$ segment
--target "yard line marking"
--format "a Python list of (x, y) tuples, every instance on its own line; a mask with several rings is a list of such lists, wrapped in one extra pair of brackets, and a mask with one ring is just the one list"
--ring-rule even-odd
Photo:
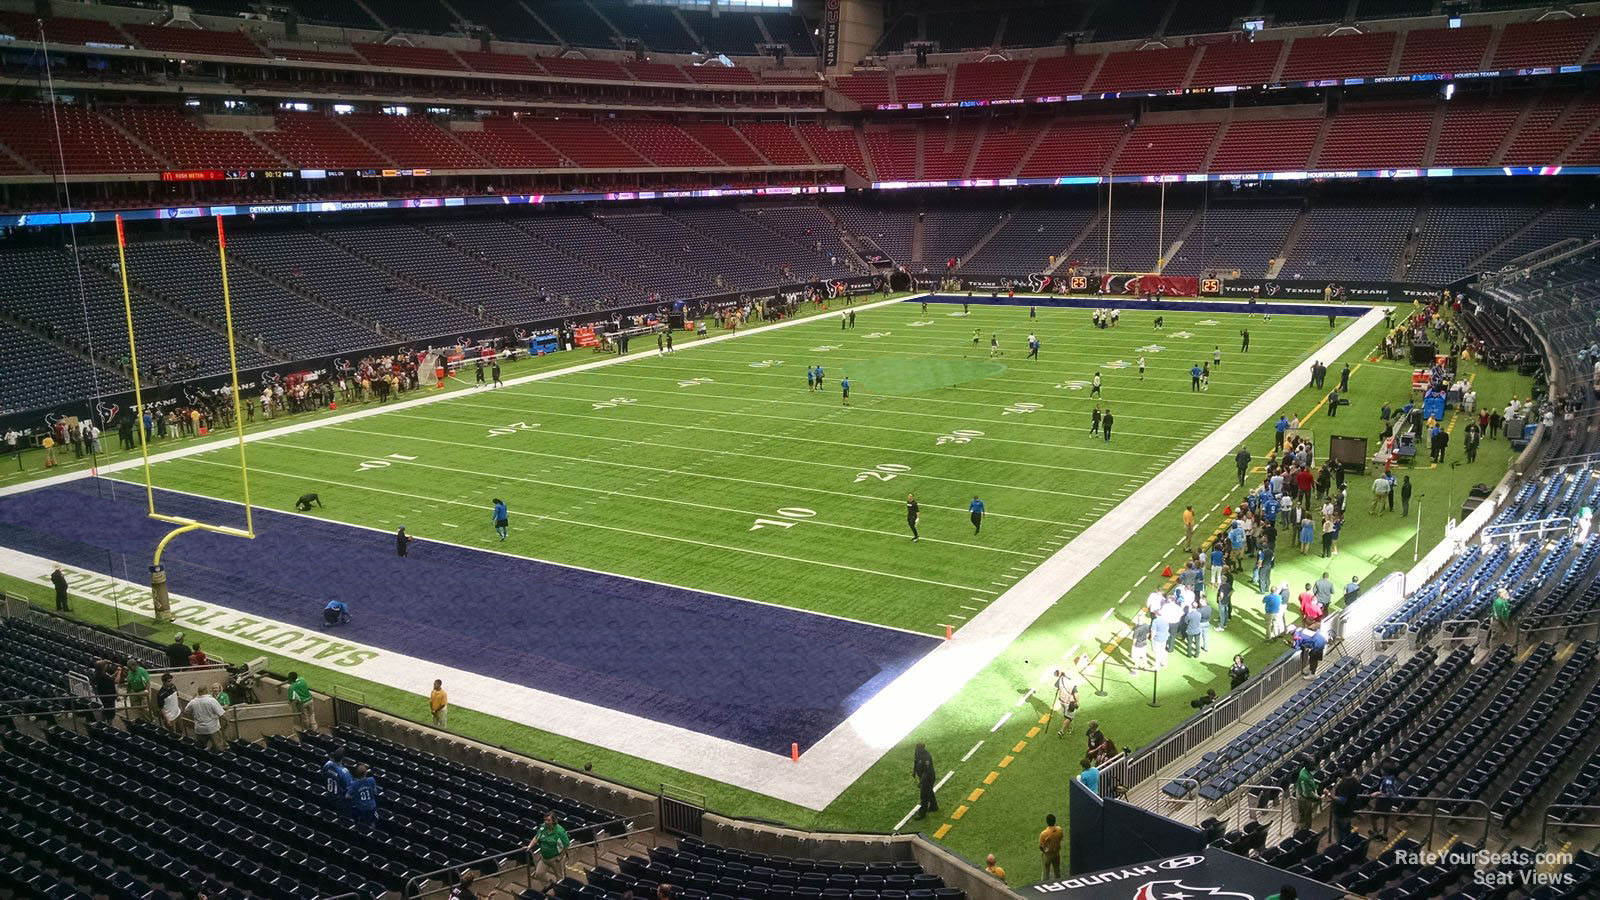
[(981, 609), (980, 607), (976, 607), (964, 605), (962, 604), (960, 608), (971, 611), (980, 611)]
[(1020, 566), (1010, 566), (1008, 568), (1014, 571), (1023, 571), (1025, 572), (1030, 570), (1030, 567)]
[[(868, 494), (726, 476), (695, 470), (680, 470), (678, 475), (824, 494), (862, 500), (900, 504), (899, 499), (878, 497)], [(572, 456), (511, 447), (498, 447), (498, 452), (545, 457), (593, 466), (610, 466), (654, 471), (659, 467), (615, 461)], [(651, 442), (611, 438), (598, 435), (588, 436), (545, 430), (541, 434), (603, 440), (668, 449), (741, 456), (769, 460), (769, 456), (720, 451)], [(442, 444), (460, 448), (461, 442), (403, 434), (334, 426), (333, 430), (349, 433)], [(1063, 523), (1012, 514), (990, 512), (985, 515), (1056, 525)], [(480, 427), (489, 427), (484, 423), (400, 415), (401, 418), (416, 418), (423, 421), (468, 424)], [(858, 471), (862, 466), (824, 463), (798, 459), (790, 461)], [(926, 504), (928, 508), (964, 512), (967, 508)], [(1057, 492), (999, 484), (988, 485), (1003, 489), (1036, 490), (1049, 493)], [(964, 479), (948, 479), (931, 476), (918, 476), (944, 481), (952, 481), (968, 484), (979, 483)]]
[(440, 524), (445, 527), (456, 528), (460, 527), (458, 525), (446, 522), (441, 522)]
[(1034, 695), (1034, 688), (1029, 688), (1018, 700), (1014, 706), (1020, 707), (1029, 699)]
[(920, 805), (912, 807), (910, 811), (890, 830), (893, 832), (899, 832), (912, 817), (920, 809)]
[[(1124, 472), (959, 454), (937, 450), (920, 450), (836, 441), (792, 435), (743, 431), (722, 427), (697, 426), (674, 422), (634, 419), (635, 423), (653, 428), (672, 428), (787, 441), (937, 457), (943, 459), (960, 459), (999, 465), (1011, 464), (1037, 468), (1095, 475), (1124, 476)], [(551, 409), (530, 410), (526, 407), (491, 406), (463, 401), (462, 405), (489, 408), (512, 414), (556, 415), (586, 419), (607, 418), (583, 413), (565, 413)], [(858, 427), (936, 438), (944, 431), (923, 431), (863, 425)], [(704, 414), (704, 409), (672, 407), (653, 405), (649, 407), (630, 407), (632, 411), (660, 410)], [(1009, 439), (985, 436), (985, 442), (1018, 444), (1037, 448), (1039, 441)], [(795, 425), (795, 418), (788, 416), (760, 416), (737, 414), (747, 418), (773, 419)], [(1104, 499), (1093, 495), (1073, 495), (1094, 499)]]
[[(723, 455), (747, 457), (770, 461), (772, 456), (702, 447), (687, 447), (655, 441), (618, 438), (596, 434), (563, 432), (551, 429), (541, 429), (540, 434), (576, 438), (588, 441), (596, 440), (627, 444)], [(902, 473), (904, 477), (954, 482), (967, 485), (976, 484), (1004, 489), (1071, 497), (1088, 500), (1106, 500), (1101, 496), (1015, 485), (916, 474)], [(792, 439), (862, 450), (937, 456), (944, 459), (952, 458), (952, 454), (903, 448), (882, 447), (816, 439), (801, 438), (772, 433), (756, 434), (760, 439)], [(728, 434), (749, 434), (721, 428), (714, 428), (677, 423), (651, 422), (650, 427), (674, 428)], [(396, 414), (396, 418), (412, 418), (437, 424), (441, 422), (487, 428), (494, 427), (493, 423)], [(860, 466), (832, 463), (797, 457), (789, 461), (797, 463), (822, 466), (830, 468), (859, 470)], [(605, 418), (591, 415), (545, 411), (539, 414), (584, 419)], [(604, 460), (593, 460), (596, 465), (614, 465), (633, 468), (657, 468)], [(401, 435), (385, 432), (366, 432), (401, 439), (423, 439), (412, 435)], [(557, 454), (535, 454), (587, 463), (592, 462), (587, 459), (562, 456)], [(436, 442), (459, 446), (464, 442), (427, 439)], [(990, 462), (987, 458), (961, 456), (956, 458)], [(359, 433), (354, 429), (339, 427), (334, 429)], [(1044, 464), (1025, 464), (1051, 468), (1058, 468)], [(782, 485), (794, 489), (805, 489), (800, 486)], [(808, 424), (790, 419), (791, 424)], [(684, 474), (701, 474), (687, 470)], [(514, 448), (500, 447), (504, 451)], [(992, 460), (1001, 463), (1006, 460)]]
[(1154, 571), (1160, 564), (1159, 559), (1157, 562), (1152, 564), (1150, 568), (1147, 570), (1147, 574)]
[(964, 621), (968, 618), (966, 616), (951, 614), (950, 618)]
[(1113, 615), (1115, 612), (1115, 606), (1107, 610), (1102, 615), (1099, 620), (1102, 622)]
[(1136, 589), (1144, 582), (1148, 575), (1140, 577), (1134, 584), (1134, 588)]
[[(298, 422), (245, 435), (242, 440), (247, 443), (353, 421), (402, 409), (479, 396), (476, 392), (452, 391), (443, 393), (435, 392), (334, 416)], [(0, 487), (0, 496), (143, 467), (145, 461), (141, 456), (101, 466), (93, 473), (88, 469), (79, 469), (56, 476)], [(506, 387), (511, 388), (630, 362), (647, 361), (652, 358), (641, 354), (634, 356), (616, 356), (522, 375), (502, 382)], [(685, 343), (681, 349), (705, 349), (724, 342), (808, 324), (816, 324), (826, 319), (826, 315), (807, 315), (725, 334), (715, 335)], [(240, 438), (230, 436), (150, 455), (149, 462), (153, 463), (188, 457), (234, 446)], [(927, 293), (915, 293), (889, 299), (868, 302), (855, 306), (856, 311), (864, 311), (916, 300)]]
[(978, 602), (985, 603), (989, 602), (988, 598), (974, 597), (969, 597), (968, 599)]
[(963, 763), (967, 762), (985, 742), (984, 740), (980, 740), (959, 760)]
[(1127, 598), (1131, 595), (1132, 591), (1131, 589), (1127, 591), (1118, 599), (1117, 603), (1118, 605), (1127, 600)]
[[(690, 501), (646, 496), (621, 490), (597, 488), (502, 474), (497, 475), (465, 471), (456, 467), (431, 465), (415, 461), (401, 461), (399, 465), (431, 469), (494, 479), (498, 481), (514, 481), (600, 494), (606, 497), (620, 497), (648, 502), (669, 504), (760, 517), (763, 512), (716, 506)], [(281, 442), (277, 442), (271, 446), (362, 459), (368, 458), (370, 454), (345, 452)], [(900, 533), (809, 519), (805, 523), (900, 538)], [(978, 544), (972, 544), (929, 537), (929, 542), (1014, 554), (1018, 551)]]
[[(523, 514), (525, 518), (544, 520), (607, 531), (617, 532), (728, 551), (879, 576), (981, 593), (998, 594), (987, 590), (852, 566), (846, 564), (811, 560), (749, 548), (735, 547), (673, 535), (666, 535), (615, 526), (572, 520), (549, 515)], [(323, 479), (323, 483), (360, 490), (476, 508), (478, 504), (472, 504), (364, 485)], [(251, 466), (252, 470), (268, 475), (289, 478), (304, 478), (302, 476)], [(225, 467), (230, 465), (203, 460), (191, 460), (202, 464)], [(896, 629), (912, 633), (908, 629)]]
[(941, 789), (950, 778), (955, 774), (954, 770), (949, 770), (934, 787), (934, 791)]
[(1012, 713), (1007, 711), (992, 727), (990, 731), (992, 733), (996, 732), (1001, 727), (1012, 717)]

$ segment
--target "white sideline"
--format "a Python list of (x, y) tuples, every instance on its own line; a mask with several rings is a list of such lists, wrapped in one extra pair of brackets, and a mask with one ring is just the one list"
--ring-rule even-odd
[[(713, 779), (812, 809), (822, 810), (1004, 650), (1061, 596), (1214, 466), (1302, 390), (1304, 374), (1296, 367), (1220, 426), (976, 614), (957, 634), (911, 666), (794, 762), (783, 752), (766, 752), (685, 729), (381, 650), (351, 674), (423, 696), (436, 676), (452, 683), (453, 701), (479, 711)], [(247, 441), (279, 436), (471, 394), (457, 392), (430, 396), (248, 435)], [(1338, 359), (1384, 319), (1382, 308), (1375, 306), (1316, 351), (1320, 358)], [(49, 561), (0, 547), (0, 568), (35, 581), (49, 571)], [(625, 362), (629, 358), (611, 358), (511, 379), (510, 386)], [(810, 316), (684, 345), (683, 350), (825, 318)], [(0, 496), (89, 477), (85, 471), (0, 489)], [(152, 461), (182, 458), (232, 443), (223, 439), (154, 455)], [(146, 586), (121, 581), (130, 593), (122, 600), (149, 596)], [(141, 464), (133, 460), (102, 467), (102, 472), (123, 471)], [(913, 296), (856, 306), (868, 309), (917, 299)], [(207, 632), (206, 624), (189, 621), (188, 629)], [(218, 635), (240, 642), (238, 630)], [(196, 602), (174, 596), (174, 606)], [(111, 600), (91, 595), (87, 599), (109, 604)]]
[[(477, 391), (434, 392), (422, 396), (379, 405), (337, 416), (329, 416), (246, 434), (245, 443), (288, 435), (336, 424), (344, 424), (399, 409), (406, 409), (476, 395)], [(647, 350), (628, 356), (611, 356), (571, 366), (516, 377), (502, 382), (507, 388), (642, 359), (654, 357)], [(706, 338), (674, 348), (676, 353), (802, 324), (829, 321), (829, 313), (791, 319)], [(238, 439), (231, 435), (214, 440), (189, 444), (181, 448), (150, 454), (151, 463), (183, 458), (235, 445)], [(70, 473), (0, 487), (0, 497), (92, 477), (91, 470), (76, 470)], [(861, 311), (915, 300), (925, 294), (914, 294), (903, 297), (858, 304), (845, 308)], [(144, 461), (135, 458), (101, 466), (99, 474), (110, 474), (140, 467)]]

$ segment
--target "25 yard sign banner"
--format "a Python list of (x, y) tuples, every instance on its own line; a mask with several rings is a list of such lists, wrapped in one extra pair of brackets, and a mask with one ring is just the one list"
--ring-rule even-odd
[(830, 68), (838, 64), (839, 57), (841, 0), (826, 0), (823, 25), (824, 51), (824, 62), (825, 68)]

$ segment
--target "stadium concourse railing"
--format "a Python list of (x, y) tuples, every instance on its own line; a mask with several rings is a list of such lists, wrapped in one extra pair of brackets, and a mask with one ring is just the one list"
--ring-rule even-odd
[[(1330, 660), (1340, 654), (1361, 657), (1410, 645), (1407, 623), (1390, 620), (1406, 597), (1429, 580), (1473, 540), (1483, 540), (1482, 531), (1526, 479), (1538, 476), (1549, 435), (1541, 425), (1486, 499), (1446, 532), (1444, 538), (1408, 570), (1389, 574), (1350, 606), (1331, 615), (1332, 630), (1327, 653)], [(1121, 796), (1148, 781), (1246, 717), (1299, 675), (1295, 654), (1290, 652), (1219, 702), (1189, 718), (1146, 745), (1107, 764), (1101, 771), (1101, 793), (1105, 796)], [(1551, 396), (1559, 396), (1559, 372), (1552, 347), (1545, 336), (1519, 315), (1527, 333), (1540, 343)], [(1534, 262), (1534, 269), (1549, 265), (1580, 251), (1570, 250)], [(1399, 637), (1381, 638), (1379, 628), (1390, 625)]]

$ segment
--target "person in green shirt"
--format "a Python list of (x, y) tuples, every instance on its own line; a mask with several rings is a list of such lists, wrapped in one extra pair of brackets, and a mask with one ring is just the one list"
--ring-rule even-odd
[(289, 701), (296, 711), (305, 730), (317, 730), (314, 705), (311, 691), (305, 679), (296, 672), (291, 671), (288, 675), (288, 682), (287, 689)]
[(533, 874), (537, 875), (541, 870), (548, 869), (551, 875), (551, 886), (566, 878), (564, 852), (571, 844), (571, 839), (565, 829), (558, 823), (556, 813), (551, 811), (546, 814), (544, 821), (536, 830), (528, 845), (528, 851), (538, 850)]
[(211, 693), (220, 705), (224, 707), (232, 705), (230, 697), (219, 682), (211, 684)]
[(127, 696), (130, 715), (142, 717), (149, 712), (150, 702), (149, 690), (150, 678), (148, 670), (136, 659), (130, 658), (122, 668), (123, 687)]
[(1297, 822), (1300, 829), (1310, 828), (1318, 806), (1321, 795), (1321, 787), (1309, 765), (1302, 765), (1298, 775), (1293, 790), (1297, 805)]
[(1506, 588), (1500, 587), (1497, 591), (1492, 603), (1492, 629), (1496, 637), (1504, 637), (1510, 630), (1511, 609), (1509, 599), (1509, 594)]

